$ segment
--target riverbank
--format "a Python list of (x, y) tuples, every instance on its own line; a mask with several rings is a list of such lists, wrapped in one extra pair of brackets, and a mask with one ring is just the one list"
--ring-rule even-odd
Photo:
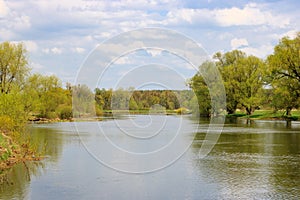
[(35, 161), (40, 160), (43, 158), (40, 156), (36, 155), (36, 152), (31, 144), (27, 141), (28, 142), (23, 141), (21, 142), (14, 138), (6, 135), (7, 134), (1, 133), (0, 134), (0, 172), (11, 167), (16, 164), (20, 162), (29, 161)]
[(257, 110), (251, 115), (247, 115), (244, 113), (240, 111), (238, 111), (234, 114), (230, 114), (226, 116), (229, 117), (233, 117), (249, 119), (254, 120), (282, 120), (299, 121), (300, 119), (300, 111), (298, 110), (293, 110), (291, 116), (287, 116), (285, 115), (285, 111), (279, 111), (275, 112), (271, 110)]

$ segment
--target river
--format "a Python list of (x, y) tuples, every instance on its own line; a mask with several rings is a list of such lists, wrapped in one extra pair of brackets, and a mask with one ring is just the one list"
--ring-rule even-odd
[(36, 143), (39, 150), (45, 154), (46, 158), (41, 161), (21, 163), (13, 167), (0, 177), (3, 182), (0, 186), (0, 199), (110, 199), (226, 199), (300, 199), (300, 122), (294, 122), (288, 125), (283, 121), (268, 121), (226, 120), (223, 131), (217, 143), (209, 154), (205, 158), (199, 159), (199, 151), (204, 140), (208, 124), (207, 120), (196, 121), (187, 116), (158, 116), (136, 115), (117, 119), (109, 119), (101, 121), (69, 122), (46, 124), (34, 124), (29, 127), (32, 138)]

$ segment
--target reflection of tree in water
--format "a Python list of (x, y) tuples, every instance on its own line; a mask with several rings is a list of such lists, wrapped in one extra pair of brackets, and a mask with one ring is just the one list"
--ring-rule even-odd
[(56, 162), (61, 154), (62, 150), (63, 150), (64, 138), (64, 134), (57, 130), (45, 127), (41, 127), (35, 128), (37, 127), (32, 127), (31, 129), (30, 127), (31, 137), (32, 135), (31, 140), (36, 146), (39, 152), (40, 152), (45, 155), (46, 159), (51, 161)]
[[(246, 131), (247, 125), (239, 127), (229, 124), (219, 139), (218, 143), (207, 157), (201, 160), (196, 159), (195, 165), (199, 168), (201, 175), (207, 182), (219, 185), (221, 197), (227, 199), (251, 199), (254, 197), (258, 199), (270, 198), (289, 199), (293, 199), (300, 196), (300, 170), (300, 141), (299, 128), (286, 128), (286, 123), (271, 122), (255, 122), (252, 127)], [(198, 133), (195, 138), (192, 148), (195, 153), (199, 152), (202, 142), (205, 137), (205, 133)], [(255, 133), (251, 133), (251, 130), (255, 130)]]
[(31, 140), (34, 144), (39, 152), (46, 158), (40, 161), (34, 161), (22, 162), (15, 165), (11, 168), (7, 170), (0, 172), (0, 199), (10, 199), (12, 196), (16, 199), (27, 199), (28, 191), (30, 182), (32, 176), (41, 176), (45, 171), (45, 165), (53, 162), (57, 162), (61, 154), (63, 147), (63, 134), (60, 133), (50, 128), (41, 128), (31, 127), (29, 131), (30, 131), (31, 135)]
[(1, 181), (0, 186), (0, 199), (11, 199), (12, 197), (15, 199), (27, 199), (28, 191), (29, 185), (31, 178), (32, 175), (37, 176), (41, 175), (42, 171), (45, 167), (43, 163), (44, 162), (39, 162), (36, 161), (32, 162), (22, 162), (17, 164), (11, 168), (3, 172), (0, 176)]
[(300, 187), (299, 189), (300, 181), (300, 170), (299, 172), (300, 166), (300, 137), (299, 133), (290, 133), (276, 134), (272, 135), (272, 140), (274, 145), (268, 149), (268, 154), (273, 155), (270, 161), (270, 167), (272, 170), (272, 176), (270, 176), (270, 181), (274, 187), (274, 190), (280, 193), (284, 194), (283, 199), (295, 199), (299, 198), (300, 194)]

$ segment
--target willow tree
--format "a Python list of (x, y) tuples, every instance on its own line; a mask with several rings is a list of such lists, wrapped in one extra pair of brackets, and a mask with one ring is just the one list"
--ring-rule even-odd
[(261, 100), (261, 91), (264, 84), (263, 80), (263, 76), (264, 62), (260, 59), (254, 56), (248, 56), (243, 52), (238, 50), (234, 50), (224, 54), (216, 53), (214, 57), (217, 61), (216, 65), (217, 65), (222, 75), (223, 80), (226, 91), (227, 108), (227, 112), (230, 114), (236, 113), (235, 112), (238, 107), (245, 109), (247, 113), (247, 115), (251, 115), (260, 104)]
[(267, 59), (272, 79), (271, 85), (272, 85), (274, 91), (273, 105), (278, 109), (286, 109), (286, 115), (289, 116), (291, 115), (291, 110), (294, 108), (298, 108), (300, 103), (300, 31), (294, 39), (290, 39), (289, 37), (285, 37), (280, 40), (279, 44), (275, 46), (273, 54), (268, 57)]
[(28, 73), (29, 69), (27, 65), (28, 64), (26, 54), (26, 49), (25, 49), (23, 44), (22, 43), (18, 44), (8, 42), (4, 42), (0, 44), (0, 93), (5, 94), (6, 94), (10, 93), (13, 88), (22, 86), (24, 79)]

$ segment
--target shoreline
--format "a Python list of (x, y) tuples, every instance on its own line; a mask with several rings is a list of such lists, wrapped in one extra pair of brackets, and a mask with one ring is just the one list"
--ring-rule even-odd
[[(34, 152), (29, 148), (28, 144), (24, 144), (20, 145), (11, 138), (3, 133), (0, 133), (1, 140), (2, 144), (0, 147), (0, 173), (10, 168), (16, 164), (21, 162), (30, 161), (39, 161), (43, 159), (43, 156), (36, 156)], [(269, 114), (253, 115), (248, 116), (244, 114), (240, 114), (236, 113), (238, 114), (226, 115), (228, 119), (232, 118), (249, 120), (260, 121), (258, 120), (277, 121), (281, 121), (300, 122), (300, 117), (296, 116), (289, 118), (282, 116), (270, 116)], [(40, 118), (42, 119), (29, 120), (28, 123), (39, 124), (53, 123), (62, 122), (67, 122), (82, 121), (84, 118), (82, 119), (79, 120), (75, 118), (65, 119), (60, 119), (58, 118), (54, 119)], [(113, 116), (111, 112), (106, 112), (101, 116), (97, 116), (96, 118), (88, 117), (84, 119), (91, 121), (97, 121), (105, 119), (109, 116)], [(137, 115), (142, 114), (147, 114), (144, 112), (138, 112), (134, 111), (129, 113), (132, 114)], [(154, 114), (170, 115), (170, 113), (151, 113)], [(120, 115), (125, 114), (129, 114), (121, 111), (116, 113)]]
[(0, 173), (10, 168), (16, 164), (21, 162), (30, 161), (38, 161), (43, 159), (43, 157), (41, 156), (36, 156), (34, 151), (30, 149), (29, 145), (25, 143), (21, 144), (18, 144), (15, 140), (8, 136), (3, 133), (0, 133), (1, 140), (0, 153)]

